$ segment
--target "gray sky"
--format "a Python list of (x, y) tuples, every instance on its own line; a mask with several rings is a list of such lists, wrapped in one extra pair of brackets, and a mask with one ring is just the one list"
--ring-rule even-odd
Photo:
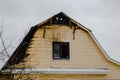
[(15, 40), (19, 42), (25, 31), (26, 27), (35, 25), (44, 20), (62, 11), (75, 20), (82, 24), (88, 28), (92, 30), (93, 33), (102, 46), (105, 50), (109, 56), (116, 60), (120, 61), (120, 48), (119, 50), (120, 44), (120, 21), (120, 0), (0, 0), (0, 27), (1, 25), (2, 19), (4, 19), (4, 37), (6, 37), (10, 38), (11, 36), (14, 37), (15, 35), (16, 39)]

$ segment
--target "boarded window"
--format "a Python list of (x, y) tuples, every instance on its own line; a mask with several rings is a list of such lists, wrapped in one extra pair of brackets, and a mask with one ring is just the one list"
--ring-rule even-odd
[(69, 42), (53, 42), (53, 59), (69, 59), (70, 55), (69, 54)]

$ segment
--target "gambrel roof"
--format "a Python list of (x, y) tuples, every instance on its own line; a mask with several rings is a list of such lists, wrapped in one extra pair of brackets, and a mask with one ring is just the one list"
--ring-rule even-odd
[[(114, 63), (118, 65), (120, 65), (120, 62), (117, 61), (109, 57), (109, 56), (104, 50), (97, 40), (92, 33), (92, 31), (76, 21), (68, 16), (62, 12), (61, 12), (57, 14), (38, 24), (32, 27), (31, 28), (27, 35), (25, 37), (15, 51), (11, 56), (4, 66), (3, 66), (2, 70), (7, 68), (11, 65), (14, 65), (19, 63), (26, 57), (30, 55), (28, 54), (26, 54), (26, 50), (29, 44), (31, 39), (33, 38), (33, 36), (37, 29), (46, 25), (51, 25), (55, 24), (58, 25), (56, 24), (63, 25), (67, 25), (71, 27), (73, 25), (76, 27), (81, 29), (85, 31), (89, 34), (100, 49), (104, 55), (107, 59), (109, 61)], [(45, 36), (46, 35), (43, 35), (43, 39)]]

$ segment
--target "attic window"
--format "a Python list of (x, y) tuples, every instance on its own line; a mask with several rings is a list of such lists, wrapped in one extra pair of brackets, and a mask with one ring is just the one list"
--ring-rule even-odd
[(69, 42), (53, 42), (53, 59), (69, 59), (70, 55), (69, 54)]

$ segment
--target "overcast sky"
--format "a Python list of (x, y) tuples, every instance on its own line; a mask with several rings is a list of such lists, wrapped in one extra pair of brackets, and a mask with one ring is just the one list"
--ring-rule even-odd
[(10, 38), (11, 36), (14, 37), (15, 35), (16, 39), (15, 40), (19, 40), (24, 33), (26, 29), (26, 25), (28, 27), (33, 26), (46, 19), (62, 11), (75, 20), (82, 24), (88, 28), (92, 30), (93, 33), (102, 46), (105, 50), (108, 55), (114, 59), (120, 61), (120, 19), (120, 0), (0, 0), (0, 27), (2, 24), (2, 20), (4, 20), (4, 37), (6, 37)]

